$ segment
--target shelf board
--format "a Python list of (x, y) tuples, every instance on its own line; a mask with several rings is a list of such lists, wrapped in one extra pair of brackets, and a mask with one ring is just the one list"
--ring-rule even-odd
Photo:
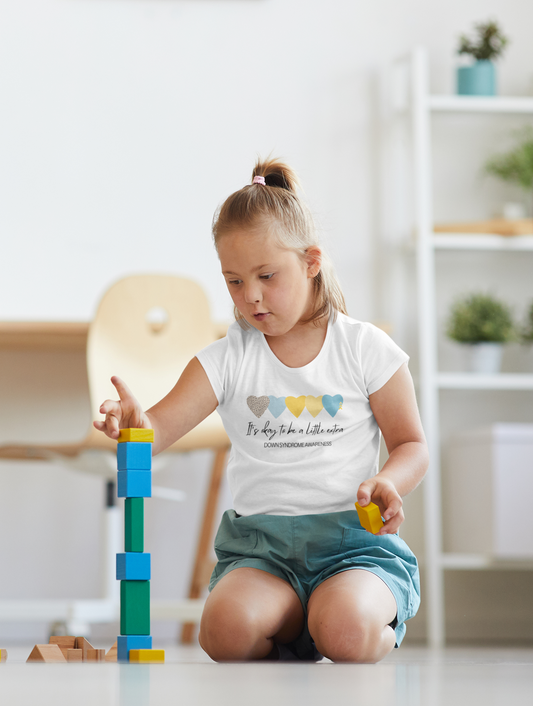
[(481, 234), (444, 233), (430, 237), (431, 241), (435, 249), (450, 250), (482, 250), (505, 251), (533, 251), (533, 235), (527, 235), (505, 236), (490, 234)]
[(434, 111), (461, 112), (512, 113), (525, 113), (523, 114), (533, 113), (533, 97), (517, 97), (495, 96), (494, 97), (476, 96), (440, 95), (433, 95), (428, 97), (428, 104), (430, 109)]
[(492, 569), (497, 570), (533, 570), (533, 556), (530, 558), (514, 558), (504, 559), (482, 554), (444, 553), (440, 555), (440, 564), (442, 568), (456, 570), (488, 570)]
[(507, 373), (493, 374), (489, 375), (474, 373), (443, 373), (437, 374), (437, 384), (440, 389), (489, 390), (533, 390), (533, 374)]

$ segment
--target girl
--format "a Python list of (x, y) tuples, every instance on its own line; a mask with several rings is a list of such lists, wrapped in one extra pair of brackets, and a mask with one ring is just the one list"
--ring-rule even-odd
[[(375, 326), (348, 318), (340, 287), (318, 241), (311, 214), (298, 195), (296, 176), (285, 164), (272, 160), (256, 163), (251, 184), (231, 195), (215, 216), (213, 226), (215, 244), (237, 319), (225, 338), (205, 348), (189, 364), (171, 393), (145, 413), (120, 378), (111, 379), (121, 399), (104, 402), (100, 410), (106, 417), (94, 426), (116, 440), (120, 428), (143, 427), (155, 430), (154, 454), (164, 450), (217, 408), (233, 445), (227, 471), (235, 507), (224, 514), (215, 542), (217, 560), (200, 626), (199, 643), (213, 660), (320, 659), (322, 655), (336, 662), (377, 662), (399, 645), (405, 632), (404, 621), (413, 616), (419, 606), (419, 582), (416, 558), (396, 533), (404, 519), (401, 498), (415, 488), (427, 470), (428, 454), (407, 362), (409, 357)], [(385, 523), (377, 536), (362, 530), (354, 505), (356, 499), (362, 507), (372, 501), (378, 504)], [(380, 430), (389, 451), (389, 459), (378, 474)]]

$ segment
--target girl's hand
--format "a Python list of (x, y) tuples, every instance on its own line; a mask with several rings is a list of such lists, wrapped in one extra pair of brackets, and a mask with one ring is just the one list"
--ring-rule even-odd
[(378, 534), (380, 535), (396, 533), (403, 522), (405, 518), (402, 507), (403, 503), (402, 499), (391, 480), (382, 477), (378, 474), (372, 478), (362, 483), (358, 489), (357, 498), (358, 503), (363, 507), (367, 505), (371, 501), (377, 504), (385, 523)]
[(119, 436), (121, 428), (151, 428), (151, 424), (149, 418), (143, 411), (139, 403), (124, 382), (116, 376), (112, 376), (111, 380), (117, 391), (120, 399), (118, 401), (106, 400), (99, 409), (100, 413), (105, 414), (105, 421), (94, 421), (93, 424), (96, 429), (103, 432), (110, 438), (116, 440)]

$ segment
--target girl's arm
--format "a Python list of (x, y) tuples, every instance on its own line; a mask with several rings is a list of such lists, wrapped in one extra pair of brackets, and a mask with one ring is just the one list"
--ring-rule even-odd
[(219, 404), (204, 369), (197, 358), (193, 358), (187, 366), (173, 389), (162, 400), (145, 412), (124, 382), (115, 375), (111, 380), (119, 395), (119, 401), (106, 400), (100, 408), (100, 412), (105, 415), (105, 420), (93, 422), (95, 428), (113, 439), (117, 439), (121, 428), (154, 428), (153, 454), (156, 454), (164, 450), (196, 426), (214, 411)]
[(381, 389), (370, 395), (369, 399), (371, 408), (383, 435), (389, 455), (388, 460), (377, 475), (361, 484), (357, 495), (359, 504), (364, 507), (371, 500), (379, 506), (385, 523), (379, 534), (395, 533), (403, 521), (402, 498), (414, 489), (422, 480), (428, 467), (429, 459), (428, 450), (417, 405), (412, 378), (405, 362)]

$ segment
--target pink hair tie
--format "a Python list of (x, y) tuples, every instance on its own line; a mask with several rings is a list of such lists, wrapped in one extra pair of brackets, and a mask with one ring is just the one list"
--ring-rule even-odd
[(255, 176), (253, 179), (252, 185), (253, 184), (260, 184), (264, 186), (266, 185), (265, 178), (262, 176)]

